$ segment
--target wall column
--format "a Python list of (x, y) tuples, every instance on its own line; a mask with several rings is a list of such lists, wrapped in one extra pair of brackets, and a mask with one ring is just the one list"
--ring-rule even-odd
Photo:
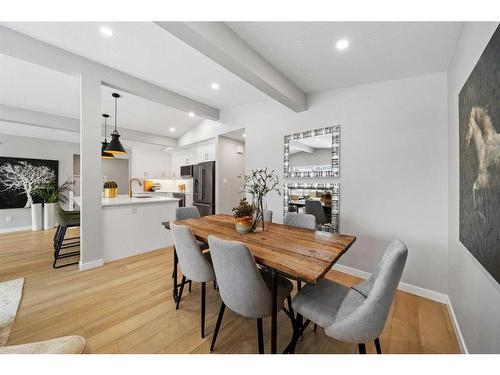
[(103, 265), (102, 236), (101, 179), (101, 160), (100, 155), (101, 147), (101, 81), (95, 72), (90, 71), (81, 73), (80, 92), (80, 174), (81, 198), (81, 226), (80, 230), (81, 242), (81, 249), (80, 270), (97, 267)]

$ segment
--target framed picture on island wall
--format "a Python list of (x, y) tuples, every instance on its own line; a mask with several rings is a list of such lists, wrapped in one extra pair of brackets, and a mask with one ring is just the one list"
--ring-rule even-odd
[(462, 243), (493, 277), (496, 281), (500, 283), (500, 27), (497, 28), (459, 94), (459, 172), (460, 176), (459, 225), (459, 238)]
[(47, 184), (54, 183), (57, 187), (58, 179), (58, 165), (60, 163), (56, 160), (50, 160), (22, 158), (4, 157), (0, 156), (0, 209), (23, 208), (30, 208), (32, 203), (37, 203), (39, 200), (35, 193), (37, 189)]

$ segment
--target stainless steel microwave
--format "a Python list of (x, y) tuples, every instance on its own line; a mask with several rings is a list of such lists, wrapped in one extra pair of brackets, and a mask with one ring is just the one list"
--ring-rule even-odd
[(188, 178), (193, 177), (193, 165), (186, 165), (180, 167), (180, 176), (183, 178)]

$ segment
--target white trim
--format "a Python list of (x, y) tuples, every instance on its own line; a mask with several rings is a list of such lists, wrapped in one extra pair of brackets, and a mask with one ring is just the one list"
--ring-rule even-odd
[(459, 345), (462, 353), (465, 354), (469, 354), (469, 352), (460, 328), (459, 323), (458, 325), (458, 320), (455, 314), (451, 301), (447, 295), (447, 302), (446, 302), (448, 309), (452, 322), (455, 334), (458, 340)]
[(82, 261), (79, 262), (79, 267), (80, 271), (83, 271), (103, 266), (104, 262), (103, 259), (99, 259), (97, 260), (85, 263), (82, 263)]
[[(408, 283), (400, 282), (398, 286), (399, 290), (403, 291), (445, 304), (449, 301), (447, 295), (445, 294), (428, 289), (416, 286)], [(332, 268), (338, 271), (364, 279), (368, 279), (371, 275), (370, 273), (363, 271), (339, 264), (335, 264)]]
[(8, 233), (20, 231), (31, 230), (32, 228), (32, 226), (30, 225), (28, 226), (11, 227), (5, 228), (0, 228), (0, 234), (4, 233)]

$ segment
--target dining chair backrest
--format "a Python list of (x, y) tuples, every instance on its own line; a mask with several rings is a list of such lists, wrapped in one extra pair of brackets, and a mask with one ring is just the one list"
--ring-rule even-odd
[(316, 219), (314, 215), (299, 213), (290, 213), (290, 212), (285, 215), (284, 224), (290, 226), (308, 229), (315, 230), (316, 226)]
[(396, 240), (389, 245), (383, 257), (376, 270), (370, 278), (364, 282), (353, 287), (351, 287), (367, 298), (347, 317), (338, 322), (334, 322), (331, 326), (325, 328), (325, 332), (330, 336), (342, 341), (362, 343), (374, 340), (382, 333), (389, 311), (406, 262), (408, 251), (407, 247), (400, 241)]
[(56, 203), (55, 206), (55, 211), (57, 223), (60, 225), (68, 226), (79, 226), (80, 224), (80, 211), (68, 211), (63, 209), (60, 205), (61, 204)]
[(194, 206), (191, 206), (187, 207), (180, 207), (176, 208), (175, 215), (175, 219), (176, 221), (181, 220), (183, 220), (200, 217), (200, 214), (198, 208)]
[(179, 264), (183, 275), (190, 280), (197, 282), (205, 282), (215, 280), (215, 275), (212, 264), (210, 262), (203, 254), (190, 228), (186, 226), (171, 223), (170, 227), (176, 252), (179, 260)]
[(273, 211), (271, 210), (264, 210), (264, 219), (266, 223), (271, 223), (273, 218)]
[(246, 245), (240, 242), (223, 240), (211, 235), (208, 239), (214, 268), (221, 298), (225, 305), (235, 312), (249, 318), (259, 318), (270, 315), (271, 310), (271, 293), (264, 281), (255, 262), (255, 259)]
[(321, 201), (317, 200), (309, 199), (305, 201), (305, 210), (306, 214), (310, 214), (314, 215), (316, 219), (316, 223), (320, 224), (324, 224), (328, 223), (328, 219), (326, 216), (322, 206)]

